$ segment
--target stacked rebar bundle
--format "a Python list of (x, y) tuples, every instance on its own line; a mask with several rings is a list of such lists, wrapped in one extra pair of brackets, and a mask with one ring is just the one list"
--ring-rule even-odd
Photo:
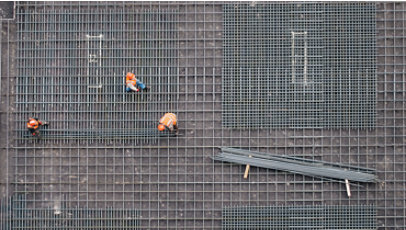
[(215, 160), (253, 166), (284, 171), (320, 178), (329, 178), (361, 182), (377, 182), (377, 177), (372, 169), (339, 164), (301, 158), (296, 157), (272, 155), (259, 152), (230, 148), (221, 148), (222, 152), (212, 158)]
[[(118, 132), (120, 131), (97, 131), (87, 130), (89, 131), (81, 130), (69, 130), (62, 134), (49, 134), (54, 130), (46, 130), (42, 129), (41, 132), (41, 138), (46, 138), (54, 139), (61, 138), (111, 138), (139, 137), (151, 138), (154, 137), (158, 138), (161, 137), (172, 137), (177, 136), (173, 133), (167, 132), (160, 132), (154, 129), (134, 130), (132, 132), (128, 131), (124, 132), (124, 131)], [(23, 137), (24, 139), (31, 138), (36, 139), (28, 131), (24, 130), (19, 130), (25, 133)]]

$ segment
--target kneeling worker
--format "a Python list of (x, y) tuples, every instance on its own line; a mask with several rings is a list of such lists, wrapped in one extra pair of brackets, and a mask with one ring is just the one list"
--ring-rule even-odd
[(41, 121), (37, 118), (33, 117), (35, 118), (29, 118), (28, 122), (27, 123), (27, 127), (29, 131), (30, 131), (33, 136), (37, 136), (38, 137), (40, 133), (39, 132), (39, 128), (42, 126), (48, 126), (48, 123), (46, 122)]
[(133, 91), (137, 92), (141, 90), (140, 89), (144, 91), (148, 91), (149, 89), (149, 87), (146, 87), (144, 83), (143, 83), (135, 77), (135, 74), (129, 72), (126, 76), (126, 91), (129, 92)]
[(159, 123), (158, 128), (159, 131), (163, 131), (167, 129), (171, 132), (176, 131), (176, 133), (178, 133), (177, 118), (177, 116), (173, 113), (167, 113), (160, 119)]

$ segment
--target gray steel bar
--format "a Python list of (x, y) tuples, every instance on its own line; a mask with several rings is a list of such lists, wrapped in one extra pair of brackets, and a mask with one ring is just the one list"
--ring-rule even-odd
[(309, 159), (296, 157), (285, 155), (276, 155), (260, 152), (233, 148), (223, 147), (222, 146), (221, 151), (226, 152), (249, 156), (249, 155), (254, 156), (258, 158), (269, 159), (284, 161), (285, 161), (289, 162), (289, 160), (293, 160), (291, 162), (294, 162), (300, 164), (300, 163), (312, 165), (312, 164), (316, 165), (320, 165), (333, 167), (334, 166), (350, 169), (368, 171), (375, 172), (376, 170), (374, 169), (362, 167), (354, 166), (343, 164), (329, 162), (317, 160), (313, 160)]
[(356, 171), (344, 170), (340, 168), (336, 168), (323, 166), (311, 165), (305, 165), (301, 162), (296, 162), (292, 161), (288, 162), (283, 160), (273, 159), (274, 160), (259, 158), (255, 157), (243, 156), (235, 154), (223, 152), (213, 157), (214, 160), (224, 161), (228, 162), (241, 164), (246, 165), (248, 164), (252, 166), (261, 167), (265, 168), (285, 171), (302, 174), (308, 176), (332, 178), (338, 179), (362, 182), (377, 182), (377, 176), (369, 173), (364, 173)]

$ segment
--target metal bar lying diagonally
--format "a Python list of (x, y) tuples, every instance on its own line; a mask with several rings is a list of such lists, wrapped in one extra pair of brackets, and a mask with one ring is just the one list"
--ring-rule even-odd
[[(62, 137), (71, 138), (84, 138), (89, 137), (87, 138), (99, 137), (103, 138), (108, 137), (110, 138), (115, 137), (146, 137), (144, 138), (153, 137), (157, 138), (162, 137), (175, 137), (176, 135), (172, 133), (160, 132), (154, 129), (148, 129), (136, 130), (131, 132), (129, 131), (125, 133), (115, 130), (108, 130), (106, 129), (102, 131), (97, 131), (99, 132), (89, 130), (79, 129), (71, 130), (67, 131), (63, 134), (58, 134), (48, 135), (49, 131), (53, 131), (56, 129), (47, 129), (41, 134), (43, 139), (64, 138)], [(33, 137), (27, 131), (23, 136), (23, 138), (28, 139)], [(26, 131), (21, 129), (20, 132)]]
[(377, 171), (375, 169), (356, 166), (347, 165), (334, 162), (330, 162), (317, 160), (313, 160), (300, 157), (296, 157), (287, 155), (278, 155), (266, 153), (255, 151), (250, 151), (242, 149), (230, 148), (224, 147), (220, 149), (224, 152), (229, 152), (233, 153), (246, 155), (248, 153), (253, 156), (257, 156), (258, 158), (273, 159), (278, 158), (295, 160), (295, 162), (314, 163), (319, 165), (321, 164), (335, 167), (348, 168), (346, 169), (361, 170), (367, 172), (373, 172)]
[(270, 155), (258, 152), (249, 151), (240, 149), (226, 148), (221, 148), (222, 152), (212, 158), (215, 160), (234, 163), (259, 167), (284, 171), (301, 174), (309, 176), (324, 178), (330, 178), (361, 182), (377, 182), (378, 180), (372, 169), (359, 168), (352, 166), (341, 165), (339, 168), (336, 164), (330, 164), (326, 162), (307, 160), (293, 157)]

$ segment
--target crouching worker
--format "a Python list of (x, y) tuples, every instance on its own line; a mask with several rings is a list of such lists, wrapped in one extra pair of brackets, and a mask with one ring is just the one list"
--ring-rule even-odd
[(135, 77), (135, 74), (129, 72), (126, 76), (126, 91), (129, 92), (133, 91), (138, 92), (141, 90), (146, 91), (150, 90), (149, 89), (149, 87), (146, 87), (144, 83), (143, 83)]
[(37, 118), (33, 117), (35, 118), (29, 118), (28, 122), (27, 123), (27, 127), (31, 134), (34, 136), (38, 137), (40, 135), (39, 130), (40, 127), (43, 126), (48, 126), (48, 123), (43, 121), (41, 121)]
[(160, 131), (168, 130), (171, 132), (176, 131), (176, 134), (178, 134), (177, 117), (174, 113), (167, 113), (160, 119), (158, 127), (159, 132)]

